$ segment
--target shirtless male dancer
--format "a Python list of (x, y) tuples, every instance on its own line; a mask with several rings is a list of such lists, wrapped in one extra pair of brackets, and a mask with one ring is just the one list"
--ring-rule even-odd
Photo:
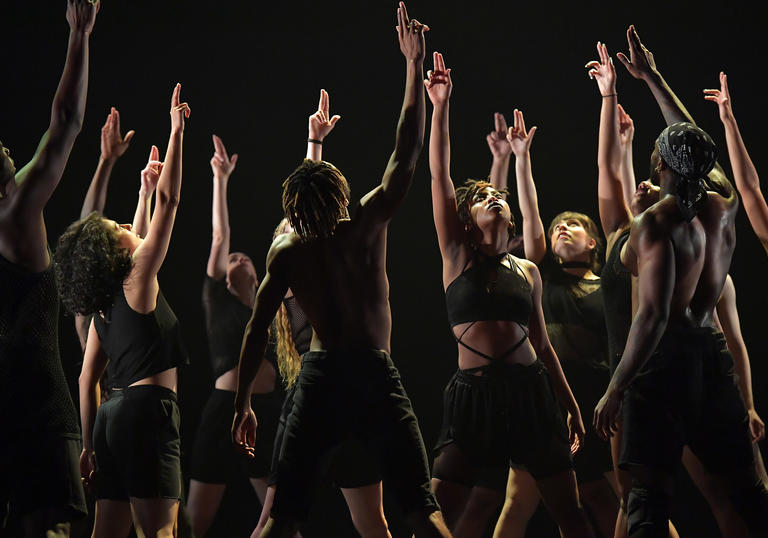
[[(240, 360), (232, 439), (245, 451), (252, 451), (257, 423), (250, 405), (251, 384), (263, 358), (269, 325), (290, 287), (314, 329), (310, 351), (305, 354), (297, 383), (293, 407), (287, 420), (277, 473), (277, 486), (271, 517), (260, 536), (293, 536), (297, 522), (306, 516), (313, 492), (311, 487), (335, 447), (349, 437), (365, 443), (398, 500), (415, 536), (449, 536), (431, 490), (428, 463), (418, 424), (395, 367), (389, 356), (391, 321), (386, 270), (386, 245), (388, 223), (407, 193), (423, 143), (425, 124), (425, 100), (423, 83), (424, 33), (429, 28), (409, 18), (402, 1), (397, 11), (399, 44), (406, 61), (406, 90), (397, 129), (395, 146), (380, 185), (364, 196), (355, 215), (348, 216), (349, 186), (340, 171), (327, 162), (305, 160), (284, 183), (283, 208), (295, 232), (277, 237), (268, 254), (266, 273), (257, 293), (253, 314), (246, 329)], [(363, 531), (363, 536), (390, 536), (383, 512), (377, 525)], [(381, 482), (360, 491), (359, 495), (381, 495)]]

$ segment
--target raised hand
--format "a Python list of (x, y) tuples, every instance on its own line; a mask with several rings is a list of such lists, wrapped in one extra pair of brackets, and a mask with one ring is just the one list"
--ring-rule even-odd
[(727, 77), (724, 72), (720, 72), (719, 76), (720, 84), (720, 89), (707, 89), (703, 90), (705, 96), (705, 100), (711, 101), (717, 103), (719, 112), (719, 116), (722, 122), (726, 122), (728, 120), (733, 118), (730, 95), (727, 81)]
[(508, 157), (512, 151), (511, 145), (507, 139), (507, 133), (508, 129), (505, 118), (502, 113), (494, 113), (494, 131), (493, 131), (487, 135), (486, 140), (494, 159), (503, 159)]
[(172, 130), (184, 130), (185, 122), (184, 120), (190, 116), (191, 110), (187, 102), (180, 103), (180, 98), (181, 84), (177, 83), (173, 91), (171, 103), (171, 122)]
[(82, 0), (68, 0), (67, 5), (66, 18), (69, 24), (71, 31), (90, 35), (94, 25), (96, 15), (100, 8), (100, 1)]
[(633, 24), (627, 29), (627, 38), (630, 54), (629, 60), (624, 53), (618, 53), (617, 56), (634, 78), (647, 81), (657, 71), (653, 55), (642, 43), (636, 30)]
[(507, 139), (515, 156), (519, 158), (529, 151), (534, 136), (537, 129), (536, 125), (526, 132), (526, 130), (523, 113), (517, 109), (514, 109), (514, 122), (513, 126), (509, 128), (507, 135)]
[(434, 51), (433, 58), (434, 69), (427, 72), (427, 78), (424, 82), (430, 100), (434, 106), (438, 106), (447, 103), (449, 100), (452, 89), (452, 81), (450, 75), (450, 69), (446, 69), (442, 54)]
[(407, 60), (412, 61), (423, 61), (425, 57), (425, 44), (424, 33), (429, 31), (429, 27), (421, 23), (415, 19), (409, 19), (404, 2), (400, 2), (397, 11), (397, 20), (398, 24), (396, 28), (398, 36), (401, 51)]
[(309, 117), (309, 138), (321, 141), (332, 131), (336, 123), (341, 117), (340, 115), (335, 115), (331, 117), (329, 111), (329, 96), (325, 89), (321, 89), (319, 102), (317, 111)]
[(617, 107), (618, 111), (619, 129), (620, 144), (625, 147), (632, 144), (635, 127), (632, 119), (622, 106), (618, 103)]
[(584, 66), (590, 69), (588, 73), (589, 77), (597, 82), (598, 89), (603, 97), (616, 95), (616, 75), (612, 59), (608, 54), (606, 46), (598, 41), (597, 46), (599, 61), (595, 60), (589, 62)]
[(101, 155), (104, 160), (115, 160), (124, 154), (128, 147), (132, 138), (135, 134), (135, 130), (131, 130), (123, 137), (121, 133), (119, 112), (113, 106), (101, 131)]
[(232, 427), (232, 439), (238, 450), (252, 459), (255, 455), (255, 451), (254, 447), (255, 443), (257, 426), (257, 420), (250, 406), (247, 410), (237, 410), (234, 419)]
[(238, 154), (233, 154), (230, 158), (222, 141), (217, 135), (213, 135), (212, 137), (215, 150), (213, 157), (211, 158), (210, 163), (214, 177), (225, 179), (229, 177), (234, 170), (238, 159)]
[(158, 181), (163, 168), (163, 163), (159, 161), (159, 150), (154, 144), (151, 149), (148, 161), (145, 167), (141, 172), (141, 188), (140, 192), (145, 195), (149, 195), (153, 193), (157, 186)]

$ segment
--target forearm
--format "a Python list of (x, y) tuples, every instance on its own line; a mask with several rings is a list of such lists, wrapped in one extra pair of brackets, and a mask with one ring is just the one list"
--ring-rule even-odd
[(622, 189), (625, 203), (629, 206), (636, 190), (636, 182), (633, 161), (633, 152), (632, 143), (631, 141), (625, 145), (622, 145), (622, 156), (620, 174)]
[(142, 188), (139, 192), (136, 208), (132, 225), (133, 231), (142, 238), (146, 237), (150, 224), (150, 218), (151, 202), (153, 194), (152, 192), (147, 192)]
[(752, 388), (751, 367), (747, 351), (742, 340), (741, 344), (732, 345), (730, 342), (728, 346), (733, 358), (734, 370), (738, 377), (738, 383), (746, 406), (748, 410), (754, 409), (754, 405)]
[(83, 32), (70, 30), (68, 48), (64, 69), (52, 105), (51, 128), (62, 127), (77, 133), (81, 129), (84, 116), (88, 82), (89, 48), (89, 36)]
[[(310, 142), (311, 136), (308, 140), (307, 145), (306, 158), (315, 161), (322, 161), (322, 144), (317, 142)], [(315, 138), (311, 140), (316, 140)]]
[(159, 178), (157, 188), (157, 207), (169, 205), (173, 207), (177, 206), (179, 201), (182, 179), (182, 159), (183, 127), (172, 129), (165, 157), (164, 165)]
[(450, 178), (450, 146), (449, 123), (449, 105), (447, 101), (446, 103), (434, 107), (431, 123), (431, 127), (429, 147), (429, 159), (430, 171), (433, 178)]
[(423, 61), (407, 60), (406, 65), (406, 83), (404, 99), (398, 123), (396, 135), (395, 148), (392, 156), (395, 161), (414, 169), (423, 145), (425, 126), (425, 100), (423, 82)]
[(695, 124), (694, 120), (683, 104), (678, 98), (666, 82), (660, 72), (656, 71), (645, 80), (649, 87), (660, 109), (668, 126), (677, 122), (689, 122)]
[(507, 156), (500, 158), (494, 155), (489, 175), (491, 184), (498, 190), (506, 189), (508, 185), (508, 179), (510, 160), (508, 154)]
[(523, 230), (526, 258), (535, 263), (539, 263), (546, 253), (546, 242), (544, 229), (539, 212), (537, 192), (532, 173), (530, 153), (526, 152), (516, 158), (515, 167), (518, 202), (523, 221), (522, 226)]
[(560, 362), (550, 343), (546, 349), (539, 350), (538, 357), (542, 362), (546, 366), (552, 387), (559, 402), (563, 406), (573, 415), (578, 410), (578, 406), (562, 369)]
[(80, 412), (83, 449), (89, 452), (93, 452), (93, 429), (98, 408), (100, 396), (99, 383), (88, 382), (81, 379), (79, 387), (80, 405)]
[(92, 179), (81, 209), (80, 218), (82, 219), (94, 211), (103, 214), (109, 181), (115, 160), (113, 159), (106, 159), (102, 156), (99, 160), (96, 170)]
[(252, 318), (246, 326), (240, 357), (240, 361), (238, 367), (237, 390), (235, 401), (235, 406), (236, 410), (241, 410), (250, 406), (251, 395), (253, 382), (257, 374), (265, 353), (268, 334), (266, 330), (260, 331), (254, 330), (252, 326), (253, 320)]
[(213, 182), (212, 211), (212, 236), (213, 240), (222, 244), (226, 243), (226, 251), (229, 251), (230, 229), (228, 211), (227, 194), (228, 178), (214, 175)]

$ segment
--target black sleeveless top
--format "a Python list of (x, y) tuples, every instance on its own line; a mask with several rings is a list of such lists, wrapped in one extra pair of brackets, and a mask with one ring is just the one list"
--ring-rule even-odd
[(43, 272), (34, 272), (10, 262), (0, 255), (0, 413), (3, 417), (2, 438), (0, 445), (33, 435), (37, 438), (80, 438), (79, 419), (66, 380), (59, 353), (58, 331), (59, 297), (52, 264)]
[(606, 320), (610, 367), (613, 372), (622, 356), (627, 339), (632, 320), (632, 309), (631, 272), (621, 262), (620, 254), (623, 246), (628, 240), (630, 232), (628, 228), (617, 239), (607, 257), (606, 264), (602, 272), (603, 301)]
[(105, 353), (109, 359), (107, 370), (109, 381), (109, 389), (122, 389), (137, 381), (171, 368), (188, 364), (188, 358), (182, 342), (178, 320), (160, 290), (158, 294), (156, 307), (153, 312), (142, 314), (134, 311), (128, 304), (121, 285), (112, 306), (103, 315), (94, 315), (94, 325)]

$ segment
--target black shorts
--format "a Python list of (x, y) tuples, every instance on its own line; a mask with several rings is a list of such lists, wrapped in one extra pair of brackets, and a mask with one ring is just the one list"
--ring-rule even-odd
[[(9, 439), (3, 439), (0, 443), (0, 512), (5, 509), (5, 505), (9, 503), (13, 513), (23, 517), (40, 510), (53, 510), (60, 521), (72, 521), (87, 515), (86, 502), (80, 476), (79, 461), (81, 450), (81, 443), (79, 439), (56, 436), (51, 438), (30, 436), (8, 443)], [(3, 522), (0, 516), (0, 530)]]
[[(483, 376), (457, 370), (444, 391), (444, 419), (436, 450), (441, 450), (453, 443), (468, 460), (474, 464), (475, 477), (468, 486), (481, 486), (504, 491), (509, 467), (525, 468), (535, 479), (542, 479), (573, 467), (566, 424), (552, 390), (547, 370), (540, 360), (528, 366), (504, 363), (493, 364), (483, 370)], [(456, 482), (449, 469), (435, 468), (435, 478)]]
[(680, 462), (683, 445), (688, 444), (709, 472), (716, 473), (753, 465), (754, 460), (746, 410), (733, 368), (733, 361), (722, 334), (711, 327), (682, 330), (667, 330), (656, 350), (626, 391), (623, 406), (623, 433), (620, 466), (625, 469), (635, 465), (655, 467), (671, 473), (675, 472)]
[(251, 402), (258, 424), (256, 434), (254, 459), (239, 453), (232, 442), (231, 430), (234, 413), (235, 392), (226, 390), (214, 389), (205, 405), (198, 428), (191, 459), (190, 478), (204, 483), (224, 484), (237, 477), (262, 478), (267, 476), (270, 471), (273, 445), (282, 403), (282, 391), (252, 395)]
[(278, 465), (277, 488), (271, 515), (292, 520), (304, 520), (308, 513), (314, 488), (321, 473), (325, 472), (335, 449), (351, 439), (365, 447), (370, 464), (379, 467), (382, 476), (405, 514), (439, 510), (430, 488), (430, 479), (426, 453), (416, 417), (401, 382), (399, 374), (387, 353), (375, 350), (337, 352), (309, 352), (304, 355), (291, 410), (286, 423)]
[(561, 362), (564, 373), (581, 412), (583, 420), (587, 426), (584, 441), (579, 451), (574, 457), (574, 468), (578, 483), (587, 483), (604, 478), (604, 474), (612, 471), (613, 467), (610, 444), (598, 436), (594, 428), (588, 425), (597, 404), (607, 389), (611, 376), (608, 367), (586, 363), (581, 361), (572, 360)]
[(126, 500), (130, 498), (157, 498), (180, 499), (182, 491), (180, 459), (179, 414), (176, 393), (169, 389), (155, 385), (141, 385), (113, 391), (109, 399), (99, 407), (93, 431), (93, 443), (96, 462), (95, 485), (97, 499)]

